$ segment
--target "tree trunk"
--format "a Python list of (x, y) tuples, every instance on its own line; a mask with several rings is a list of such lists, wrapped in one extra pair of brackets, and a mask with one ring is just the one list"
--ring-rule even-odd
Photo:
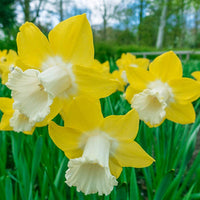
[(30, 0), (25, 0), (24, 3), (24, 18), (25, 22), (28, 21), (30, 21)]
[(139, 45), (140, 43), (140, 42), (142, 38), (141, 39), (141, 34), (140, 25), (141, 25), (143, 20), (144, 6), (144, 0), (140, 0), (139, 9), (139, 24), (138, 29), (137, 40)]
[(156, 44), (156, 48), (158, 49), (162, 48), (164, 36), (164, 31), (166, 23), (167, 9), (169, 0), (164, 0), (164, 3), (160, 19), (160, 23), (158, 31), (157, 41)]
[(63, 13), (63, 0), (60, 0), (59, 5), (59, 10), (60, 18), (60, 22), (64, 20)]
[(103, 39), (106, 40), (107, 38), (107, 29), (106, 31), (107, 27), (107, 9), (106, 5), (105, 0), (103, 2)]
[(185, 42), (185, 33), (186, 35), (185, 26), (185, 19), (184, 15), (185, 5), (185, 0), (181, 0), (180, 13), (180, 30), (179, 28), (180, 32), (179, 47), (182, 48), (184, 46)]
[(143, 15), (144, 7), (143, 3), (144, 5), (144, 0), (140, 0), (140, 7), (139, 5), (140, 9), (139, 16), (140, 24), (141, 24), (143, 20)]
[(196, 48), (198, 41), (198, 9), (195, 9), (195, 16), (194, 17), (195, 21), (194, 34), (194, 45)]

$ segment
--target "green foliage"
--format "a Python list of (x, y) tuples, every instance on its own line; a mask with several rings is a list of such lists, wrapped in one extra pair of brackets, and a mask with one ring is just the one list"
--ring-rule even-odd
[(0, 3), (0, 24), (3, 28), (6, 34), (10, 35), (10, 31), (14, 25), (15, 21), (15, 13), (14, 2), (16, 1), (12, 0), (1, 0)]
[(101, 62), (106, 62), (104, 61), (109, 60), (110, 57), (114, 58), (115, 60), (119, 58), (121, 58), (120, 57), (122, 53), (131, 52), (138, 52), (151, 51), (155, 51), (155, 48), (150, 47), (146, 46), (132, 45), (134, 44), (126, 45), (120, 45), (116, 43), (110, 42), (106, 41), (108, 42), (96, 42), (94, 43), (95, 51), (95, 58), (99, 60)]
[(17, 50), (16, 41), (14, 40), (6, 39), (2, 39), (4, 40), (0, 40), (0, 50), (1, 50), (8, 49), (6, 50), (12, 49), (16, 51)]
[(141, 45), (153, 47), (155, 46), (157, 37), (158, 30), (159, 20), (157, 13), (153, 14), (155, 15), (146, 16), (143, 20), (142, 23), (140, 23), (138, 30), (138, 35), (140, 36), (139, 40), (139, 44)]

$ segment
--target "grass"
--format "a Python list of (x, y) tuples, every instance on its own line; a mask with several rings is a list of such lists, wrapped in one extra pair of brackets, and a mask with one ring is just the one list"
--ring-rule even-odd
[[(156, 162), (148, 168), (139, 169), (129, 168), (124, 168), (122, 173), (118, 180), (118, 184), (109, 196), (97, 196), (96, 194), (85, 196), (82, 192), (77, 192), (75, 187), (70, 188), (64, 183), (68, 160), (64, 155), (54, 144), (51, 140), (48, 134), (47, 127), (37, 128), (32, 136), (25, 135), (22, 133), (9, 132), (1, 131), (0, 136), (0, 199), (4, 200), (53, 200), (57, 199), (62, 200), (110, 200), (141, 200), (145, 199), (152, 200), (177, 200), (184, 199), (182, 200), (200, 199), (200, 147), (195, 144), (199, 142), (200, 118), (200, 100), (193, 103), (197, 114), (195, 124), (184, 125), (176, 124), (166, 120), (160, 127), (150, 129), (142, 122), (140, 122), (140, 128), (136, 140), (147, 152), (155, 158)], [(121, 92), (117, 92), (109, 97), (101, 100), (103, 114), (106, 116), (113, 114), (124, 114), (130, 109), (130, 105), (124, 100)], [(184, 76), (190, 77), (190, 73), (199, 69), (200, 61), (191, 60), (183, 63), (184, 69)], [(10, 92), (4, 85), (0, 89), (0, 96), (10, 96)], [(63, 123), (61, 118), (58, 115), (54, 120), (59, 124)], [(114, 63), (112, 59), (111, 64), (114, 69)]]

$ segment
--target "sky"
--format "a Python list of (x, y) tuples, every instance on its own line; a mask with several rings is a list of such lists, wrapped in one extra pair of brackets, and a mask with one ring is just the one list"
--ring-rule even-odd
[[(87, 9), (90, 14), (89, 16), (88, 14), (88, 19), (91, 25), (99, 25), (103, 23), (102, 15), (103, 1), (104, 0), (62, 0), (64, 1), (64, 5), (63, 6), (66, 13), (70, 13), (71, 9), (75, 4), (78, 9), (82, 10)], [(53, 27), (57, 24), (59, 23), (59, 17), (54, 13), (57, 13), (57, 8), (55, 4), (56, 1), (58, 5), (59, 1), (53, 0), (48, 0), (44, 8), (40, 13), (39, 21), (42, 25), (47, 24), (49, 24)], [(116, 5), (120, 3), (122, 0), (105, 0), (106, 3), (108, 7), (109, 12), (112, 12), (112, 8)], [(20, 5), (17, 5), (17, 20), (20, 24), (23, 23), (23, 14), (22, 9)], [(37, 0), (33, 0), (31, 4), (31, 10), (34, 10), (39, 1)], [(116, 23), (113, 21), (109, 21), (109, 23)]]

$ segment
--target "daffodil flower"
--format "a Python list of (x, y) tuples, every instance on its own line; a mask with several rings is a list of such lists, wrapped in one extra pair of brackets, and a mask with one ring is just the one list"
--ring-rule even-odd
[(92, 65), (94, 58), (94, 53), (92, 31), (85, 14), (83, 14), (68, 19), (60, 23), (52, 30), (50, 32), (47, 39), (42, 33), (34, 24), (27, 22), (20, 27), (20, 31), (17, 36), (17, 42), (19, 58), (24, 65), (30, 69), (23, 71), (18, 68), (15, 68), (9, 77), (7, 85), (12, 91), (12, 96), (15, 102), (14, 107), (34, 121), (41, 121), (49, 112), (49, 107), (52, 103), (55, 97), (59, 97), (65, 99), (69, 99), (83, 93), (99, 98), (107, 96), (116, 90), (118, 82), (114, 80), (110, 80), (108, 76), (104, 75), (96, 70), (88, 67)]
[[(2, 82), (2, 84), (5, 84), (8, 80), (8, 74), (14, 69), (16, 62), (16, 61), (18, 57), (16, 52), (12, 50), (9, 50), (9, 52), (3, 56), (2, 54), (2, 56), (0, 59), (3, 61), (1, 62), (0, 63), (0, 71)], [(4, 52), (6, 52), (5, 50)]]
[(120, 56), (122, 57), (116, 61), (116, 63), (120, 70), (121, 69), (125, 69), (127, 67), (131, 67), (135, 68), (139, 67), (140, 68), (147, 69), (147, 68), (149, 64), (149, 60), (146, 58), (136, 58), (136, 56), (130, 53), (124, 53)]
[(27, 116), (22, 113), (18, 112), (20, 111), (16, 109), (13, 109), (13, 106), (14, 100), (10, 98), (1, 97), (0, 100), (0, 109), (3, 113), (0, 124), (0, 130), (8, 131), (23, 132), (30, 135), (34, 132), (35, 127), (41, 127), (46, 125), (58, 114), (58, 110), (61, 109), (62, 105), (61, 107), (62, 102), (56, 98), (50, 108), (51, 110), (50, 114), (46, 116), (46, 117), (43, 121), (38, 123), (35, 121), (30, 120)]
[(129, 82), (127, 78), (127, 69), (130, 68), (140, 68), (147, 69), (147, 68), (149, 64), (149, 60), (145, 58), (136, 58), (136, 56), (130, 53), (124, 53), (120, 56), (122, 57), (116, 61), (117, 67), (118, 65), (119, 70), (116, 70), (112, 73), (115, 78), (121, 83), (121, 85), (118, 89), (121, 91), (124, 91), (124, 88)]
[(139, 114), (140, 119), (144, 121), (147, 125), (152, 126), (157, 126), (161, 124), (166, 118), (177, 123), (184, 124), (191, 123), (195, 121), (195, 112), (193, 106), (191, 102), (197, 99), (200, 95), (200, 85), (195, 80), (188, 78), (182, 78), (182, 67), (181, 62), (177, 56), (171, 51), (158, 56), (149, 66), (149, 71), (139, 68), (129, 68), (127, 71), (127, 75), (130, 85), (127, 89), (126, 94), (126, 98), (134, 109), (136, 109)]
[(49, 132), (50, 136), (54, 142), (60, 149), (64, 151), (65, 155), (70, 159), (68, 163), (69, 168), (66, 172), (66, 183), (70, 186), (76, 186), (78, 191), (82, 191), (86, 194), (98, 193), (100, 195), (108, 195), (113, 189), (113, 187), (117, 185), (117, 178), (119, 177), (123, 167), (134, 167), (138, 168), (150, 166), (154, 160), (154, 159), (149, 156), (134, 140), (137, 134), (139, 123), (139, 118), (136, 111), (132, 110), (125, 115), (102, 117), (101, 108), (99, 101), (83, 97), (77, 97), (68, 107), (63, 110), (62, 115), (64, 119), (65, 127), (58, 126), (54, 122), (50, 122), (49, 127)]

